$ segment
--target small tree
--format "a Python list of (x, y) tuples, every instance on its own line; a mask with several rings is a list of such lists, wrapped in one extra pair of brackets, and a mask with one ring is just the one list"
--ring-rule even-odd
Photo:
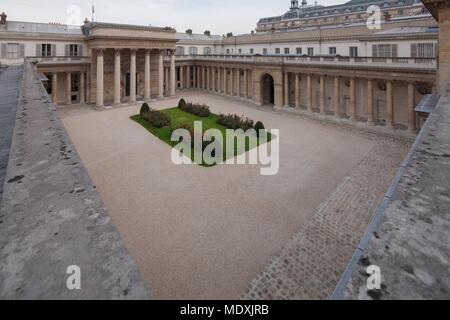
[(204, 35), (209, 36), (211, 36), (211, 32), (209, 30), (205, 30), (207, 31), (204, 31)]
[(227, 33), (227, 37), (233, 37), (233, 33), (232, 32), (228, 32), (230, 33)]
[(258, 139), (260, 135), (260, 130), (265, 130), (265, 128), (262, 122), (260, 121), (258, 121), (255, 125), (254, 130), (255, 128)]
[(193, 34), (193, 30), (191, 29), (187, 29), (186, 32), (186, 34), (192, 35)]
[(148, 104), (147, 103), (143, 103), (140, 109), (140, 114), (141, 118), (148, 120), (148, 114), (149, 114), (151, 109), (150, 108)]

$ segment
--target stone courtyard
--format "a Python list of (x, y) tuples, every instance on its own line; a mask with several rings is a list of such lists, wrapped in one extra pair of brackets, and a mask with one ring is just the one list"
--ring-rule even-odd
[(173, 98), (151, 103), (151, 107), (161, 109), (175, 106), (180, 97), (209, 105), (214, 113), (235, 113), (263, 121), (267, 128), (280, 129), (280, 170), (277, 176), (259, 176), (259, 166), (241, 165), (206, 168), (198, 166), (175, 166), (170, 159), (171, 148), (128, 118), (139, 112), (139, 105), (120, 107), (98, 111), (86, 106), (58, 107), (58, 112), (116, 226), (147, 284), (153, 299), (231, 299), (235, 298), (266, 299), (325, 299), (330, 296), (368, 225), (376, 209), (410, 146), (410, 142), (397, 138), (375, 135), (344, 127), (255, 107), (249, 103), (194, 91), (186, 91)]

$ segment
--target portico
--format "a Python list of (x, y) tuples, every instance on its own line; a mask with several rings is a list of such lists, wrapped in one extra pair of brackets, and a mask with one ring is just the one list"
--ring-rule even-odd
[[(88, 46), (91, 51), (91, 81), (90, 86), (92, 90), (88, 99), (90, 103), (95, 103), (96, 107), (100, 108), (107, 104), (117, 105), (125, 102), (132, 103), (139, 101), (148, 101), (153, 98), (160, 98), (166, 95), (170, 96), (175, 94), (175, 61), (174, 52), (176, 40), (175, 35), (175, 30), (168, 28), (163, 28), (123, 25), (100, 23), (93, 22), (84, 26), (89, 32), (87, 39)], [(169, 78), (164, 92), (165, 73), (164, 68), (164, 56), (169, 56), (170, 64), (167, 72)]]

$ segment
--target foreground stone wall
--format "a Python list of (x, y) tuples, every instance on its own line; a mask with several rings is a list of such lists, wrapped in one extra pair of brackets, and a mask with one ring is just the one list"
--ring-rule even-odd
[[(17, 119), (11, 149), (4, 192), (0, 210), (0, 249), (0, 299), (145, 299), (150, 297), (137, 268), (126, 248), (70, 139), (65, 131), (56, 111), (38, 78), (34, 66), (26, 63), (17, 109)], [(67, 269), (71, 264), (81, 267), (81, 290), (68, 290), (66, 284), (68, 276)]]
[[(334, 298), (359, 299), (450, 299), (450, 97), (450, 90), (441, 97), (435, 111), (427, 121), (409, 155), (401, 167), (396, 180), (389, 191), (385, 200), (387, 207), (383, 208), (370, 227), (347, 269), (347, 273), (350, 278), (346, 288), (342, 287), (342, 294), (335, 292)], [(365, 269), (371, 265), (379, 266), (381, 270), (381, 290), (368, 290), (366, 284), (368, 277)]]

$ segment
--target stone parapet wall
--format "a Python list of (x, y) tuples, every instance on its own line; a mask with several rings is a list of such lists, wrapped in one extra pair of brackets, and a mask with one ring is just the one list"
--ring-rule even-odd
[[(6, 177), (6, 182), (0, 210), (0, 235), (0, 299), (149, 299), (149, 293), (134, 262), (125, 246), (83, 164), (38, 77), (35, 67), (28, 63), (24, 67), (24, 73), (18, 101), (16, 123)], [(81, 290), (68, 290), (66, 283), (68, 277), (67, 268), (73, 265), (79, 266), (81, 271)]]

